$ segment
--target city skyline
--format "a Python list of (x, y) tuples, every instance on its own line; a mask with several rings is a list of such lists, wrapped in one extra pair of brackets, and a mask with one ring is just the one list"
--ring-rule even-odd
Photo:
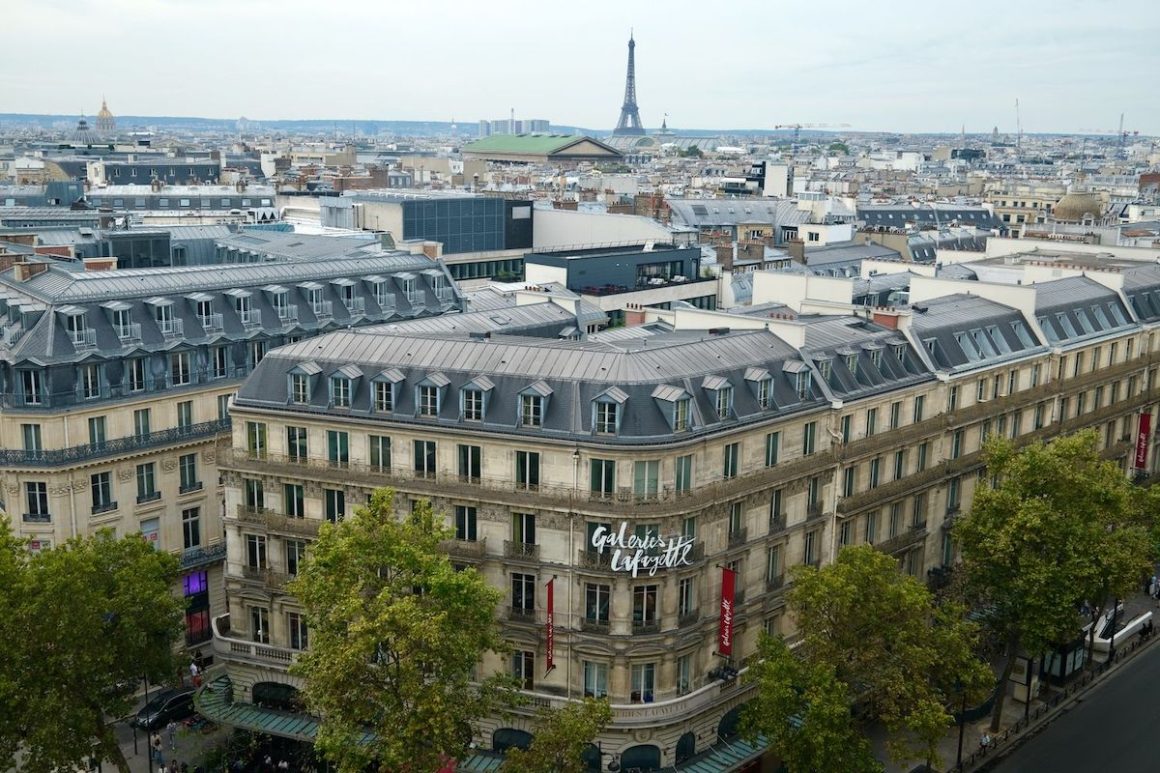
[[(661, 16), (642, 4), (626, 8), (598, 0), (580, 14), (542, 7), (530, 14), (513, 4), (465, 5), (448, 1), (388, 8), (356, 2), (326, 16), (305, 2), (232, 4), (209, 0), (191, 17), (178, 2), (59, 0), (35, 3), (18, 0), (8, 11), (13, 28), (51, 28), (54, 39), (89, 63), (79, 68), (75, 57), (31, 58), (14, 46), (0, 53), (0, 103), (7, 112), (92, 116), (105, 96), (114, 114), (229, 118), (358, 121), (456, 121), (463, 126), (508, 115), (548, 118), (554, 124), (612, 131), (623, 96), (626, 48), (630, 27), (635, 33), (638, 101), (644, 126), (655, 130), (667, 113), (669, 127), (771, 129), (778, 124), (849, 124), (851, 131), (952, 132), (1017, 132), (1015, 100), (1020, 100), (1024, 133), (1115, 131), (1123, 112), (1125, 130), (1160, 135), (1160, 107), (1141, 101), (1134, 73), (1160, 70), (1160, 56), (1148, 42), (1160, 28), (1160, 9), (1140, 2), (1115, 17), (1095, 17), (1077, 2), (1056, 3), (1054, 16), (994, 2), (975, 3), (970, 23), (931, 20), (928, 6), (906, 1), (883, 14), (841, 1), (822, 18), (807, 6), (778, 8), (745, 1), (714, 15), (698, 14), (702, 6), (682, 5)], [(155, 39), (164, 55), (141, 53)], [(372, 30), (372, 34), (354, 38), (350, 30)]]

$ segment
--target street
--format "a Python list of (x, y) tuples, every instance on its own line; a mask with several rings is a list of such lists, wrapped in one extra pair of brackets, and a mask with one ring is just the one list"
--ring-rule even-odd
[(1118, 773), (1151, 773), (1157, 769), (1154, 741), (1160, 721), (1160, 706), (1155, 697), (1160, 691), (1160, 648), (1151, 647), (1112, 676), (1110, 680), (1050, 724), (1047, 728), (993, 768), (996, 773), (1060, 773), (1096, 771), (1114, 771)]

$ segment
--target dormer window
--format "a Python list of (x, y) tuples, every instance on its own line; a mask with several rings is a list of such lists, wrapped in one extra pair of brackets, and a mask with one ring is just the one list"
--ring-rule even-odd
[(691, 398), (685, 397), (675, 401), (673, 404), (673, 430), (678, 432), (690, 429), (691, 423)]
[(331, 281), (331, 284), (335, 285), (341, 300), (348, 313), (360, 313), (364, 310), (365, 306), (362, 298), (356, 297), (355, 288), (355, 283), (351, 280), (347, 278), (342, 278)]
[(875, 368), (881, 369), (882, 359), (882, 350), (877, 348), (869, 351), (870, 359)]
[(541, 380), (532, 384), (519, 393), (518, 413), (520, 424), (527, 427), (542, 427), (552, 389), (546, 382)]
[(748, 368), (745, 374), (745, 380), (754, 386), (756, 398), (760, 409), (765, 410), (773, 406), (773, 389), (772, 378), (769, 372), (763, 368)]
[(289, 379), (290, 401), (297, 404), (304, 404), (309, 403), (313, 390), (314, 380), (322, 370), (314, 361), (298, 364), (289, 371)]
[(479, 376), (466, 384), (460, 392), (460, 408), (463, 419), (467, 421), (483, 421), (486, 414), (488, 398), (494, 386), (493, 382), (486, 376)]
[(154, 319), (162, 335), (168, 338), (178, 336), (183, 332), (180, 320), (175, 319), (172, 302), (164, 298), (155, 298), (146, 302), (153, 306)]
[(342, 375), (336, 375), (331, 377), (330, 382), (330, 400), (333, 407), (349, 408), (351, 403), (351, 380)]
[(905, 359), (906, 350), (906, 346), (903, 344), (897, 344), (892, 347), (895, 356), (898, 362), (903, 363)]
[(271, 304), (275, 312), (278, 319), (283, 321), (289, 318), (290, 314), (289, 296), (288, 291), (282, 290), (271, 294)]
[(66, 330), (70, 341), (76, 349), (85, 349), (95, 347), (95, 331), (87, 327), (87, 316), (84, 310), (74, 306), (67, 306), (61, 309), (61, 313), (64, 318)]
[(732, 406), (733, 392), (732, 385), (718, 390), (716, 394), (716, 412), (718, 417), (723, 419), (728, 417)]
[(850, 354), (845, 357), (845, 364), (851, 375), (857, 375), (858, 358), (857, 354)]
[(437, 298), (441, 303), (451, 301), (451, 289), (446, 280), (446, 277), (441, 274), (432, 274), (432, 286)]
[(113, 327), (117, 335), (120, 340), (126, 340), (134, 337), (131, 319), (131, 311), (128, 309), (119, 309), (113, 311)]
[(430, 417), (437, 417), (441, 410), (441, 403), (442, 393), (449, 383), (449, 379), (441, 373), (431, 373), (418, 383), (416, 395), (417, 412), (419, 416)]
[(416, 282), (416, 277), (412, 274), (400, 274), (396, 276), (404, 296), (409, 304), (414, 305), (418, 302), (419, 295)]
[(372, 394), (373, 408), (374, 412), (388, 413), (394, 411), (397, 400), (397, 386), (404, 381), (404, 374), (395, 367), (381, 372), (372, 379)]
[(802, 371), (796, 374), (795, 383), (795, 388), (799, 399), (808, 399), (811, 395), (812, 384), (811, 383), (811, 374), (807, 371)]
[(654, 389), (651, 396), (654, 399), (673, 432), (679, 432), (689, 430), (692, 424), (692, 401), (688, 392), (678, 386), (663, 384)]
[(617, 387), (611, 387), (596, 397), (593, 402), (593, 427), (595, 432), (599, 434), (615, 434), (619, 433), (620, 423), (624, 413), (623, 408), (627, 402), (629, 396), (624, 391)]
[(829, 359), (820, 359), (817, 363), (821, 378), (828, 383), (830, 380), (832, 372), (832, 361)]

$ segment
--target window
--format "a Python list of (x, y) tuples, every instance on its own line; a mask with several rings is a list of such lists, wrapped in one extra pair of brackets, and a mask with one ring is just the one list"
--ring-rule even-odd
[(734, 478), (738, 475), (739, 469), (739, 451), (740, 443), (730, 443), (725, 445), (723, 451), (723, 479), (728, 480)]
[(193, 423), (193, 401), (181, 401), (176, 404), (177, 427), (180, 429), (189, 429)]
[(136, 466), (137, 491), (137, 502), (140, 504), (161, 498), (156, 486), (155, 463), (149, 462)]
[(636, 498), (656, 498), (659, 492), (659, 474), (660, 462), (655, 460), (634, 461), (633, 493)]
[(536, 523), (535, 514), (531, 513), (512, 513), (512, 541), (518, 545), (531, 546), (536, 544)]
[(673, 428), (675, 432), (684, 431), (690, 429), (690, 399), (686, 397), (674, 401), (673, 406)]
[(481, 478), (482, 450), (480, 446), (459, 444), (457, 448), (458, 466), (458, 474), (461, 481), (476, 483), (480, 482)]
[(330, 378), (331, 400), (332, 407), (346, 408), (350, 408), (351, 392), (351, 383), (350, 379), (340, 376), (335, 376)]
[(134, 424), (134, 435), (138, 438), (145, 438), (149, 436), (151, 432), (151, 409), (147, 408), (135, 410), (133, 414)]
[(419, 416), (434, 417), (438, 415), (439, 407), (439, 391), (438, 387), (431, 385), (420, 385), (418, 389), (419, 403)]
[(183, 454), (179, 458), (179, 489), (180, 493), (185, 493), (201, 489), (202, 485), (198, 479), (197, 470), (197, 453)]
[(324, 493), (324, 503), (326, 520), (332, 523), (336, 523), (344, 518), (345, 514), (345, 494), (343, 490), (333, 489), (323, 489)]
[(693, 577), (687, 577), (679, 579), (678, 590), (678, 616), (682, 620), (697, 614), (697, 603)]
[(265, 644), (269, 644), (270, 638), (269, 615), (269, 611), (266, 607), (250, 606), (249, 609), (250, 616), (251, 638), (256, 643)]
[(211, 348), (210, 353), (211, 357), (210, 368), (212, 377), (217, 378), (225, 378), (228, 374), (228, 352), (227, 347), (221, 346)]
[(266, 354), (268, 349), (268, 342), (263, 340), (250, 341), (248, 346), (249, 364), (251, 368), (257, 366)]
[(856, 468), (851, 466), (844, 469), (843, 474), (843, 488), (842, 493), (843, 497), (850, 497), (854, 495), (856, 491)]
[(784, 489), (778, 488), (771, 493), (770, 504), (770, 512), (771, 532), (776, 530), (780, 527), (784, 526), (784, 511), (785, 494)]
[(820, 513), (821, 507), (820, 499), (821, 487), (820, 479), (817, 475), (807, 479), (807, 508), (810, 515), (816, 515)]
[(676, 458), (675, 463), (675, 488), (678, 493), (690, 493), (693, 483), (692, 475), (693, 471), (692, 467), (693, 459), (692, 455), (684, 455)]
[(454, 510), (455, 516), (455, 539), (462, 541), (469, 541), (473, 542), (477, 540), (477, 508), (472, 506), (455, 506)]
[(876, 432), (877, 426), (877, 408), (872, 408), (867, 410), (866, 415), (866, 437), (873, 436)]
[(872, 544), (876, 541), (878, 528), (877, 519), (878, 511), (871, 511), (865, 516), (864, 529), (864, 539), (867, 544)]
[(534, 427), (541, 427), (543, 414), (543, 398), (539, 395), (530, 395), (526, 394), (520, 396), (520, 410), (521, 422), (523, 426)]
[(961, 429), (955, 431), (952, 436), (951, 455), (951, 459), (958, 459), (962, 455), (964, 442), (965, 431)]
[(658, 622), (658, 585), (651, 584), (647, 585), (638, 585), (633, 588), (633, 620), (634, 626), (650, 625)]
[(869, 482), (868, 486), (871, 490), (878, 487), (880, 480), (881, 457), (875, 457), (870, 461), (869, 470)]
[(852, 544), (852, 522), (848, 520), (840, 522), (838, 540), (840, 546), (846, 546)]
[(767, 583), (777, 583), (781, 581), (783, 577), (782, 545), (775, 545), (768, 548), (767, 553), (766, 578)]
[(37, 457), (42, 454), (43, 449), (41, 439), (41, 426), (38, 424), (22, 424), (23, 450), (30, 456)]
[(957, 409), (958, 403), (959, 387), (956, 385), (949, 388), (948, 403), (948, 411), (953, 411)]
[(253, 509), (261, 509), (265, 507), (264, 498), (264, 488), (261, 480), (247, 478), (243, 480), (245, 500), (246, 507)]
[(744, 510), (742, 502), (734, 502), (730, 504), (728, 523), (728, 535), (731, 541), (738, 539), (744, 539), (745, 535), (744, 520)]
[(414, 451), (414, 471), (417, 477), (432, 478), (436, 477), (436, 446), (435, 441), (423, 440), (415, 440), (413, 445)]
[(90, 477), (92, 504), (92, 513), (95, 515), (116, 509), (117, 505), (113, 498), (112, 483), (112, 473), (107, 471), (93, 474)]
[(905, 450), (899, 450), (895, 452), (893, 460), (893, 480), (899, 480), (905, 476)]
[(919, 445), (918, 450), (917, 471), (920, 472), (926, 469), (929, 456), (930, 441), (926, 441)]
[(374, 410), (377, 412), (389, 412), (393, 410), (393, 406), (394, 384), (390, 382), (380, 381), (374, 382)]
[(924, 413), (925, 395), (919, 395), (914, 398), (913, 421), (916, 423), (922, 421), (924, 417)]
[(290, 426), (286, 427), (287, 445), (287, 454), (291, 462), (305, 462), (308, 457), (308, 436), (306, 427)]
[(818, 530), (812, 530), (806, 532), (804, 536), (803, 559), (803, 563), (808, 564), (814, 564), (817, 559)]
[(615, 434), (617, 430), (617, 425), (618, 403), (602, 401), (595, 404), (596, 417), (595, 428), (596, 432), (602, 434)]
[[(42, 382), (42, 375), (39, 371), (27, 370), (21, 372), (22, 395), (24, 403), (30, 405), (37, 405), (41, 404), (43, 391)], [(143, 389), (143, 386), (138, 388)]]
[(984, 402), (987, 398), (986, 379), (980, 378), (977, 383), (976, 396), (976, 402)]
[(587, 583), (585, 593), (585, 620), (590, 623), (609, 624), (610, 585), (605, 584)]
[(655, 678), (656, 667), (655, 663), (633, 664), (631, 670), (631, 701), (635, 703), (650, 703), (654, 701)]
[(900, 428), (902, 402), (893, 402), (890, 407), (890, 416), (889, 421), (891, 430)]
[(88, 425), (89, 445), (95, 449), (103, 449), (107, 441), (106, 426), (106, 417), (102, 416), (88, 418)]
[(288, 292), (275, 292), (270, 295), (271, 304), (279, 320), (287, 320), (291, 314), (288, 298)]
[(758, 404), (761, 409), (767, 409), (771, 407), (772, 403), (771, 395), (772, 391), (772, 383), (771, 379), (765, 378), (757, 381), (757, 398)]
[(328, 430), (327, 437), (328, 461), (332, 467), (342, 467), (344, 468), (349, 466), (349, 433), (344, 431)]
[(765, 440), (765, 466), (770, 467), (774, 466), (778, 463), (780, 440), (780, 432), (767, 433)]
[(136, 337), (139, 337), (139, 331), (134, 331), (131, 321), (131, 317), (130, 310), (126, 309), (113, 310), (113, 327), (118, 337), (122, 341)]
[(183, 547), (187, 550), (201, 546), (201, 538), (200, 507), (187, 508), (182, 510)]
[(268, 450), (267, 437), (267, 425), (262, 422), (258, 422), (246, 421), (247, 452), (251, 458), (265, 458)]
[(797, 395), (800, 400), (807, 400), (811, 395), (811, 373), (807, 371), (799, 371), (795, 376), (795, 383)]
[(590, 459), (590, 492), (594, 495), (601, 497), (611, 497), (615, 491), (615, 461), (602, 459)]
[(684, 695), (692, 690), (693, 668), (693, 655), (690, 653), (679, 656), (677, 660), (677, 669), (678, 681), (677, 690), (679, 695)]
[(516, 482), (518, 487), (531, 490), (538, 489), (540, 482), (540, 456), (539, 452), (516, 451)]
[(176, 386), (187, 385), (191, 383), (191, 376), (190, 353), (187, 351), (170, 353), (170, 382), (172, 386)]
[[(961, 478), (955, 477), (950, 480), (948, 484), (947, 503), (947, 513), (957, 513), (960, 507), (961, 487)], [(915, 518), (917, 523), (919, 516), (918, 499), (916, 496)]]
[(285, 553), (285, 563), (287, 575), (296, 576), (299, 574), (300, 567), (306, 555), (306, 542), (302, 540), (288, 539), (284, 541)]
[(470, 389), (462, 391), (463, 407), (463, 415), (465, 420), (472, 421), (482, 421), (483, 417), (484, 396), (482, 391), (477, 389)]
[(304, 485), (300, 484), (284, 484), (283, 491), (285, 514), (294, 518), (305, 518), (304, 490)]
[(840, 424), (840, 432), (843, 444), (845, 444), (850, 442), (852, 435), (852, 416), (848, 414), (841, 417)]
[(80, 368), (81, 394), (82, 399), (93, 399), (101, 396), (100, 373), (100, 369), (98, 365), (85, 365)]
[(160, 549), (159, 540), (160, 522), (158, 518), (153, 518), (145, 519), (140, 522), (140, 532), (146, 543), (150, 547), (155, 550)]
[(25, 520), (39, 522), (49, 522), (51, 517), (49, 511), (49, 505), (47, 483), (42, 481), (25, 483), (25, 489), (27, 508)]
[(246, 566), (251, 569), (264, 569), (267, 565), (267, 555), (266, 550), (267, 546), (266, 537), (262, 535), (250, 534), (246, 534)]
[(306, 650), (308, 647), (308, 634), (306, 622), (302, 615), (296, 612), (286, 612), (287, 622), (289, 647), (293, 650)]
[(518, 650), (512, 653), (512, 673), (521, 688), (525, 690), (532, 690), (534, 687), (534, 672), (535, 652), (524, 650)]
[(597, 663), (589, 661), (583, 661), (584, 695), (588, 697), (599, 699), (607, 697), (608, 673), (608, 665), (604, 663)]
[(517, 572), (512, 574), (512, 611), (518, 613), (529, 614), (535, 611), (535, 590), (536, 580), (534, 574)]
[(731, 409), (733, 396), (733, 388), (730, 386), (716, 390), (716, 412), (718, 417), (723, 419), (728, 417)]
[(803, 455), (812, 455), (815, 451), (816, 427), (816, 422), (809, 422), (804, 425), (803, 434)]

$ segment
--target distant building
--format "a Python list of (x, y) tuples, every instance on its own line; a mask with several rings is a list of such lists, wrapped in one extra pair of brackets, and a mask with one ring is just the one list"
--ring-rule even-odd
[(544, 134), (521, 134), (517, 135), (495, 135), (481, 139), (464, 146), (462, 152), (464, 159), (480, 159), (496, 162), (520, 164), (539, 164), (574, 165), (580, 162), (619, 161), (623, 158), (619, 151), (601, 141), (585, 136)]
[(117, 185), (149, 185), (154, 179), (166, 185), (181, 185), (212, 184), (217, 182), (221, 175), (221, 164), (218, 160), (204, 159), (149, 158), (144, 160), (122, 160), (101, 159), (87, 161), (87, 179), (92, 186)]
[(96, 131), (100, 134), (107, 136), (115, 134), (116, 130), (116, 119), (108, 108), (106, 100), (103, 97), (101, 108), (97, 116), (95, 123)]
[(479, 125), (479, 137), (482, 138), (497, 134), (549, 133), (550, 129), (550, 121), (543, 119), (518, 119), (510, 118), (497, 120), (480, 120)]

